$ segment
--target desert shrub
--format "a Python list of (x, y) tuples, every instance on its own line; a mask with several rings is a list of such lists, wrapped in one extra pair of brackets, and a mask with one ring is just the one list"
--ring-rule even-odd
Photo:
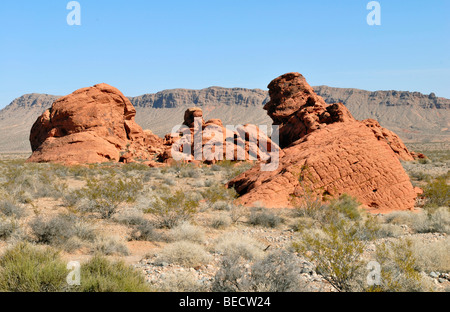
[(12, 218), (10, 218), (0, 217), (0, 238), (1, 240), (5, 240), (11, 237), (18, 227), (18, 223)]
[(248, 208), (245, 207), (241, 205), (233, 205), (235, 204), (231, 205), (230, 214), (231, 219), (234, 224), (240, 221), (248, 212)]
[(293, 254), (284, 250), (277, 250), (270, 253), (261, 260), (253, 264), (251, 268), (251, 273), (249, 283), (250, 291), (267, 292), (282, 292), (299, 291), (304, 289), (300, 277), (301, 272), (299, 262), (296, 256)]
[(165, 177), (161, 180), (163, 180), (162, 182), (167, 185), (170, 186), (175, 186), (177, 184), (175, 180), (171, 177)]
[(102, 254), (103, 255), (121, 255), (125, 256), (129, 255), (129, 251), (127, 246), (121, 241), (118, 238), (114, 237), (98, 237), (94, 245), (93, 250)]
[(426, 206), (431, 207), (450, 207), (450, 186), (447, 182), (446, 176), (441, 177), (430, 183), (424, 188), (424, 195), (426, 199)]
[(188, 194), (187, 194), (181, 190), (177, 190), (173, 195), (170, 191), (166, 191), (159, 196), (153, 196), (153, 203), (144, 211), (152, 214), (155, 219), (158, 226), (162, 228), (172, 228), (182, 221), (186, 221), (190, 219), (195, 212), (196, 214), (199, 203)]
[(13, 201), (9, 199), (3, 199), (1, 200), (0, 201), (0, 213), (1, 213), (6, 216), (20, 218), (25, 216), (26, 212), (24, 208)]
[(120, 204), (126, 202), (130, 203), (134, 202), (137, 196), (143, 188), (143, 184), (141, 180), (136, 178), (122, 179), (112, 175), (106, 177), (102, 180), (93, 178), (87, 181), (87, 185), (83, 188), (75, 192), (79, 198), (83, 198), (87, 201), (78, 208), (83, 211), (98, 213), (100, 217), (106, 219), (111, 217), (117, 210)]
[(179, 241), (167, 245), (159, 252), (157, 257), (155, 261), (157, 263), (167, 263), (180, 265), (186, 267), (193, 267), (206, 264), (211, 260), (211, 255), (207, 253), (201, 245), (194, 243), (186, 241)]
[(184, 222), (179, 224), (175, 227), (170, 230), (169, 235), (172, 240), (177, 241), (188, 241), (196, 243), (203, 243), (205, 240), (205, 232), (202, 228), (193, 225), (188, 222)]
[(294, 250), (300, 252), (307, 260), (316, 264), (316, 271), (320, 274), (338, 291), (351, 291), (356, 280), (364, 264), (361, 258), (366, 244), (359, 237), (359, 227), (353, 223), (342, 218), (339, 222), (326, 224), (322, 229), (324, 235), (316, 235), (313, 233), (303, 232), (301, 240), (293, 244)]
[(137, 209), (125, 209), (115, 214), (112, 219), (117, 222), (121, 224), (123, 224), (129, 226), (139, 225), (145, 221), (144, 217), (144, 213), (141, 210)]
[(346, 194), (344, 194), (339, 197), (339, 199), (335, 199), (331, 200), (329, 205), (329, 209), (334, 210), (335, 210), (341, 214), (345, 217), (351, 220), (359, 220), (363, 217), (361, 215), (361, 211), (359, 208), (361, 204), (357, 201), (357, 199)]
[(439, 241), (429, 242), (424, 241), (418, 238), (412, 240), (412, 246), (413, 254), (416, 260), (415, 262), (417, 266), (418, 270), (423, 271), (429, 273), (433, 271), (438, 272), (450, 272), (450, 263), (449, 259), (450, 249), (450, 238), (446, 237), (445, 239)]
[(412, 241), (407, 239), (401, 239), (388, 244), (384, 243), (377, 246), (375, 258), (380, 265), (381, 269), (380, 276), (380, 285), (375, 285), (367, 288), (371, 291), (406, 292), (415, 292), (427, 290), (425, 284), (419, 271), (419, 266), (412, 247)]
[(86, 292), (147, 292), (151, 290), (144, 277), (141, 273), (121, 261), (117, 262), (112, 262), (98, 255), (96, 255), (86, 263), (81, 266), (81, 285), (74, 288), (75, 291)]
[(116, 213), (113, 218), (116, 222), (126, 225), (132, 228), (131, 236), (131, 240), (142, 241), (158, 241), (163, 239), (163, 237), (160, 233), (156, 232), (154, 224), (150, 221), (144, 218), (144, 215), (142, 211), (137, 209), (129, 209)]
[(213, 216), (210, 223), (210, 226), (215, 229), (222, 229), (227, 227), (231, 225), (232, 220), (231, 217), (225, 214), (221, 213), (221, 214)]
[(394, 224), (380, 224), (380, 226), (377, 232), (376, 233), (376, 237), (379, 238), (394, 237), (398, 237), (404, 234), (404, 230), (401, 226)]
[(178, 175), (179, 177), (186, 178), (200, 178), (201, 176), (201, 169), (194, 167), (185, 167), (181, 169)]
[(321, 199), (313, 193), (306, 190), (303, 197), (294, 199), (295, 210), (297, 214), (297, 216), (311, 218), (323, 224), (335, 222), (342, 218), (344, 218), (355, 221), (362, 219), (361, 211), (359, 208), (360, 204), (356, 199), (346, 194), (341, 195), (338, 199), (333, 199), (328, 203), (322, 203)]
[(227, 255), (237, 255), (245, 259), (252, 260), (257, 259), (262, 257), (265, 246), (261, 243), (254, 239), (248, 236), (235, 233), (226, 233), (218, 238), (215, 242), (215, 251), (222, 254)]
[(91, 242), (95, 240), (96, 236), (96, 229), (93, 227), (74, 215), (60, 214), (49, 219), (45, 219), (39, 216), (29, 223), (33, 239), (37, 243), (46, 244), (62, 248), (67, 251), (73, 251), (73, 249), (77, 249), (83, 245), (83, 242)]
[(67, 240), (74, 235), (74, 233), (72, 225), (75, 217), (71, 215), (66, 215), (62, 214), (54, 217), (50, 219), (45, 219), (42, 217), (36, 217), (30, 224), (33, 236), (35, 237), (35, 242), (44, 244), (57, 245), (63, 244)]
[(211, 288), (213, 292), (244, 292), (248, 290), (246, 280), (249, 274), (249, 270), (245, 268), (249, 266), (248, 261), (236, 254), (229, 254), (224, 256), (220, 265), (219, 270), (215, 273), (214, 279), (212, 283)]
[(164, 277), (160, 281), (158, 287), (158, 291), (167, 292), (203, 292), (207, 291), (207, 286), (199, 281), (197, 279), (193, 272), (189, 272), (183, 271), (185, 272), (176, 272), (165, 274)]
[(385, 222), (398, 225), (406, 225), (410, 227), (414, 232), (419, 233), (439, 232), (444, 233), (450, 233), (450, 211), (445, 206), (440, 208), (428, 211), (426, 210), (419, 213), (402, 211), (397, 212), (393, 212), (385, 216)]
[(131, 233), (131, 238), (132, 240), (141, 241), (159, 241), (163, 240), (163, 235), (159, 234), (161, 233), (156, 232), (154, 225), (149, 221), (144, 219), (141, 223), (135, 225), (132, 232)]
[(67, 188), (66, 184), (61, 182), (61, 180), (56, 176), (52, 170), (48, 170), (48, 166), (35, 164), (12, 164), (7, 167), (3, 174), (3, 182), (0, 186), (6, 190), (12, 197), (23, 203), (28, 203), (37, 198), (47, 197), (60, 198)]
[(224, 257), (212, 283), (212, 290), (216, 292), (279, 292), (300, 291), (305, 288), (300, 278), (301, 270), (297, 259), (295, 255), (283, 250), (277, 250), (268, 254), (262, 259), (251, 265), (248, 261), (236, 254), (227, 255)]
[(11, 292), (56, 292), (64, 290), (66, 286), (66, 277), (68, 273), (66, 265), (60, 258), (58, 253), (49, 248), (42, 249), (31, 245), (27, 243), (20, 243), (5, 252), (0, 258), (0, 291)]
[(212, 208), (213, 210), (224, 211), (230, 211), (232, 208), (233, 204), (229, 202), (221, 200), (220, 200), (218, 201), (217, 201), (212, 204)]
[(229, 189), (224, 186), (219, 184), (216, 184), (212, 186), (207, 188), (207, 189), (200, 192), (203, 198), (211, 205), (219, 201), (230, 201), (236, 198), (237, 195), (235, 190), (233, 189)]
[(253, 208), (249, 217), (249, 223), (252, 225), (257, 226), (261, 226), (265, 227), (274, 228), (276, 227), (284, 221), (281, 217), (267, 209), (263, 208)]

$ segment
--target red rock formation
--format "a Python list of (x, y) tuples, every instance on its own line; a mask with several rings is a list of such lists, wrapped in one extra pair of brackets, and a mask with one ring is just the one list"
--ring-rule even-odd
[[(262, 131), (257, 126), (248, 124), (232, 129), (224, 127), (220, 119), (212, 119), (206, 122), (203, 119), (203, 114), (201, 108), (189, 108), (185, 113), (183, 125), (185, 126), (184, 130), (180, 128), (180, 132), (166, 135), (164, 141), (166, 148), (160, 160), (167, 162), (183, 159), (190, 162), (194, 161), (208, 163), (214, 163), (219, 160), (250, 160), (271, 161), (271, 151), (277, 150), (282, 153), (279, 147)], [(195, 125), (195, 117), (197, 121)]]
[(308, 197), (327, 199), (340, 196), (345, 193), (356, 197), (371, 212), (383, 212), (413, 209), (416, 195), (412, 185), (399, 160), (402, 159), (411, 160), (413, 156), (395, 134), (381, 127), (376, 121), (367, 120), (363, 122), (355, 120), (347, 109), (340, 103), (328, 105), (319, 97), (307, 83), (303, 76), (297, 73), (289, 73), (276, 79), (269, 84), (269, 92), (272, 100), (266, 104), (265, 108), (275, 124), (279, 125), (280, 143), (284, 153), (276, 170), (265, 172), (255, 167), (229, 182), (228, 187), (234, 187), (241, 196), (238, 201), (246, 206), (260, 201), (268, 207), (291, 207), (293, 198), (300, 202)]
[[(319, 96), (315, 93), (312, 87), (307, 83), (305, 78), (300, 73), (288, 73), (277, 78), (270, 83), (268, 87), (271, 99), (264, 107), (273, 121), (273, 125), (280, 125), (280, 146), (284, 148), (307, 134), (320, 129), (331, 123), (353, 121), (355, 120), (347, 108), (341, 103), (337, 103), (329, 105)], [(398, 155), (399, 159), (408, 161), (420, 157), (414, 153), (410, 153), (400, 138), (394, 133), (380, 126), (378, 122), (372, 119), (367, 119), (362, 122), (371, 129), (378, 140), (384, 140), (394, 152)]]
[(99, 84), (92, 87), (80, 89), (54, 102), (51, 108), (43, 113), (34, 124), (31, 130), (30, 139), (33, 153), (27, 161), (32, 162), (53, 162), (69, 164), (76, 164), (97, 163), (111, 161), (131, 162), (137, 159), (152, 159), (155, 152), (152, 147), (161, 143), (154, 135), (144, 132), (134, 119), (136, 112), (129, 100), (117, 89), (106, 84)]

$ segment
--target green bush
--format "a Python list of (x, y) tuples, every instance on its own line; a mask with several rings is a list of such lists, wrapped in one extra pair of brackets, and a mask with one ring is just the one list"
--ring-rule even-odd
[(143, 188), (143, 184), (142, 180), (135, 178), (122, 179), (112, 175), (110, 175), (101, 180), (99, 179), (92, 179), (87, 181), (87, 186), (79, 190), (75, 191), (75, 193), (80, 199), (83, 198), (86, 200), (85, 204), (80, 207), (80, 210), (90, 212), (99, 213), (101, 218), (107, 219), (111, 217), (117, 210), (120, 204), (126, 202), (130, 203), (134, 202), (137, 196)]
[(424, 282), (420, 273), (418, 261), (414, 253), (413, 244), (411, 240), (407, 239), (402, 239), (388, 244), (382, 244), (377, 246), (376, 254), (375, 257), (381, 268), (380, 285), (368, 287), (368, 291), (399, 292), (416, 292), (429, 290)]
[(165, 191), (159, 196), (153, 196), (153, 203), (144, 211), (147, 213), (151, 213), (154, 217), (158, 226), (162, 228), (172, 228), (181, 222), (189, 220), (197, 211), (199, 204), (199, 202), (181, 190), (177, 190), (173, 195), (170, 191)]
[(428, 184), (424, 189), (424, 194), (423, 194), (426, 199), (426, 207), (450, 207), (450, 186), (447, 182), (446, 177), (441, 177)]
[(0, 291), (13, 292), (57, 292), (62, 291), (67, 287), (66, 278), (68, 271), (64, 262), (59, 257), (58, 253), (49, 248), (44, 249), (32, 246), (26, 243), (21, 243), (8, 250), (0, 257)]
[(361, 259), (365, 246), (365, 242), (360, 239), (360, 227), (349, 221), (342, 219), (340, 221), (327, 224), (322, 228), (324, 235), (317, 235), (313, 233), (303, 232), (301, 240), (293, 244), (294, 249), (302, 254), (307, 260), (316, 264), (316, 271), (320, 274), (338, 291), (352, 291), (356, 280), (364, 264)]
[(60, 214), (48, 219), (45, 219), (39, 216), (29, 223), (34, 241), (37, 243), (46, 244), (58, 247), (70, 252), (80, 248), (83, 244), (83, 242), (93, 242), (96, 238), (96, 233), (95, 228), (81, 219), (74, 215)]
[(276, 214), (272, 212), (267, 209), (261, 208), (253, 208), (249, 217), (249, 223), (252, 225), (257, 226), (261, 226), (270, 228), (274, 228), (276, 227), (283, 222), (282, 218)]
[(111, 262), (103, 257), (97, 255), (81, 266), (81, 286), (75, 286), (74, 290), (84, 292), (147, 292), (152, 290), (145, 281), (144, 276), (139, 272), (128, 266), (123, 262)]
[(237, 194), (235, 190), (233, 189), (228, 189), (222, 185), (216, 184), (212, 186), (211, 186), (200, 192), (202, 196), (205, 201), (211, 205), (219, 201), (230, 201), (236, 198)]

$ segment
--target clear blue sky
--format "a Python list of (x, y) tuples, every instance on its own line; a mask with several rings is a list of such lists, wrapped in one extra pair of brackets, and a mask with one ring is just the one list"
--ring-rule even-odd
[(69, 26), (66, 21), (68, 0), (2, 0), (0, 4), (0, 108), (8, 104), (15, 98), (27, 93), (67, 94), (79, 88), (104, 82), (119, 88), (125, 95), (132, 96), (174, 88), (192, 88), (197, 89), (213, 86), (257, 88), (265, 89), (270, 81), (283, 73), (295, 71), (302, 73), (312, 85), (324, 85), (372, 90), (396, 90), (419, 91), (425, 93), (435, 92), (437, 96), (450, 97), (450, 0), (417, 1), (413, 0), (381, 0), (381, 26), (369, 26), (366, 22), (368, 0), (294, 0), (221, 0), (207, 1), (193, 0), (173, 1), (133, 0), (125, 1), (103, 0), (81, 0), (81, 26)]

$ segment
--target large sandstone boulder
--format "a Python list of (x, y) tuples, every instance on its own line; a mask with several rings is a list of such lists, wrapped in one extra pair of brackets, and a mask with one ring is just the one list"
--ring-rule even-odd
[(414, 207), (416, 193), (399, 159), (410, 160), (414, 157), (395, 134), (381, 127), (376, 121), (368, 120), (362, 122), (355, 120), (348, 110), (340, 103), (328, 105), (314, 91), (308, 84), (302, 75), (295, 73), (289, 73), (276, 79), (269, 84), (269, 92), (272, 100), (266, 104), (265, 108), (275, 124), (279, 126), (280, 144), (284, 149), (277, 170), (263, 172), (257, 166), (239, 176), (228, 183), (228, 187), (234, 187), (241, 196), (238, 201), (245, 205), (252, 205), (257, 202), (273, 208), (290, 207), (307, 199), (318, 199), (325, 200), (338, 197), (345, 193), (355, 197), (371, 212), (387, 212), (393, 210), (408, 210)]
[(76, 164), (97, 163), (109, 161), (117, 161), (128, 162), (140, 159), (152, 159), (158, 150), (155, 146), (162, 145), (162, 141), (150, 132), (145, 133), (139, 125), (134, 120), (136, 112), (129, 100), (117, 89), (106, 84), (98, 84), (92, 87), (80, 89), (54, 102), (51, 108), (45, 111), (37, 120), (32, 127), (30, 135), (30, 141), (33, 152), (28, 162), (54, 162), (68, 164)]
[[(322, 97), (318, 96), (300, 73), (288, 73), (273, 80), (268, 87), (271, 100), (264, 106), (272, 120), (274, 125), (279, 125), (280, 147), (284, 148), (306, 135), (312, 132), (323, 128), (332, 123), (343, 123), (355, 120), (349, 111), (342, 103), (326, 104)], [(369, 119), (362, 122), (368, 127), (371, 128), (377, 139), (385, 141), (401, 160), (412, 160), (420, 156), (410, 153), (404, 144), (396, 134), (380, 126), (379, 122)]]

